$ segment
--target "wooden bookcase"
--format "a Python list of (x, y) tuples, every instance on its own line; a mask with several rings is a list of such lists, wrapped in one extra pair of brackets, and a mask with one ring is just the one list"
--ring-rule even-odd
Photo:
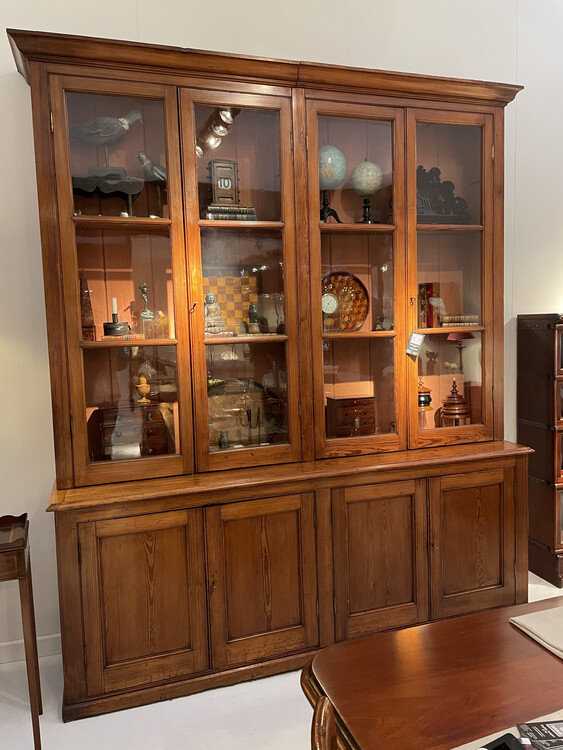
[(563, 447), (562, 443), (563, 425), (563, 367), (562, 352), (563, 321), (559, 313), (519, 315), (517, 319), (518, 364), (517, 395), (518, 438), (534, 449), (529, 464), (529, 564), (530, 570), (559, 587), (563, 587), (563, 520), (561, 508), (563, 488)]
[[(62, 716), (73, 719), (300, 667), (317, 647), (372, 632), (527, 599), (526, 484), (528, 449), (503, 441), (502, 407), (503, 111), (520, 87), (215, 53), (25, 31), (8, 31), (18, 68), (31, 85), (51, 367), (57, 480), (48, 508), (55, 513), (65, 684)], [(423, 339), (418, 354), (405, 353), (412, 334)]]

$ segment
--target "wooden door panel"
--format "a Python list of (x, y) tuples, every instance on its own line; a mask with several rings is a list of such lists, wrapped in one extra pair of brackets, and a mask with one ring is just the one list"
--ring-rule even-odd
[(515, 595), (514, 582), (515, 532), (514, 497), (514, 474), (512, 469), (497, 470), (430, 479), (431, 566), (431, 617), (441, 617), (479, 609), (513, 603)]
[(206, 509), (206, 525), (213, 666), (225, 666), (283, 654), (313, 646), (318, 643), (318, 628), (316, 616), (316, 583), (313, 494), (298, 495), (251, 501)]
[(201, 511), (197, 509), (80, 524), (79, 534), (82, 563), (82, 585), (84, 604), (88, 691), (90, 695), (187, 675), (205, 669), (208, 663), (206, 630), (205, 593), (203, 574), (203, 528)]
[(336, 614), (336, 639), (341, 640), (388, 628), (401, 626), (425, 620), (427, 616), (426, 511), (425, 483), (423, 479), (385, 484), (349, 488), (333, 491), (334, 559)]

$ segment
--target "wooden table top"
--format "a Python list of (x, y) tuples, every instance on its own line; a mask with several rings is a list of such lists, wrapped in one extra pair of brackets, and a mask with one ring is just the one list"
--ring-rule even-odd
[(507, 621), (510, 616), (563, 605), (563, 597), (534, 603), (497, 609), (371, 636), (330, 646), (318, 653), (303, 676), (304, 690), (327, 695), (333, 703), (340, 726), (350, 747), (365, 750), (448, 750), (528, 720), (563, 709), (563, 662)]

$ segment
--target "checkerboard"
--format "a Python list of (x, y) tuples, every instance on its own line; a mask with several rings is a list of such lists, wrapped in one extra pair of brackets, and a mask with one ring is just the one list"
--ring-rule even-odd
[(257, 302), (257, 290), (256, 277), (243, 274), (236, 275), (226, 269), (220, 269), (217, 275), (203, 276), (203, 297), (210, 291), (215, 294), (228, 330), (240, 332), (240, 325), (242, 321), (248, 322), (248, 312), (249, 304)]

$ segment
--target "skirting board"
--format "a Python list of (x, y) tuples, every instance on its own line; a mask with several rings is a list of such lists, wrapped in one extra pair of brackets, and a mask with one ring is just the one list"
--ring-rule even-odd
[[(12, 641), (0, 642), (0, 664), (18, 661), (25, 659), (25, 653), (23, 639)], [(39, 657), (61, 654), (61, 642), (60, 633), (45, 636), (41, 636), (37, 638)]]

